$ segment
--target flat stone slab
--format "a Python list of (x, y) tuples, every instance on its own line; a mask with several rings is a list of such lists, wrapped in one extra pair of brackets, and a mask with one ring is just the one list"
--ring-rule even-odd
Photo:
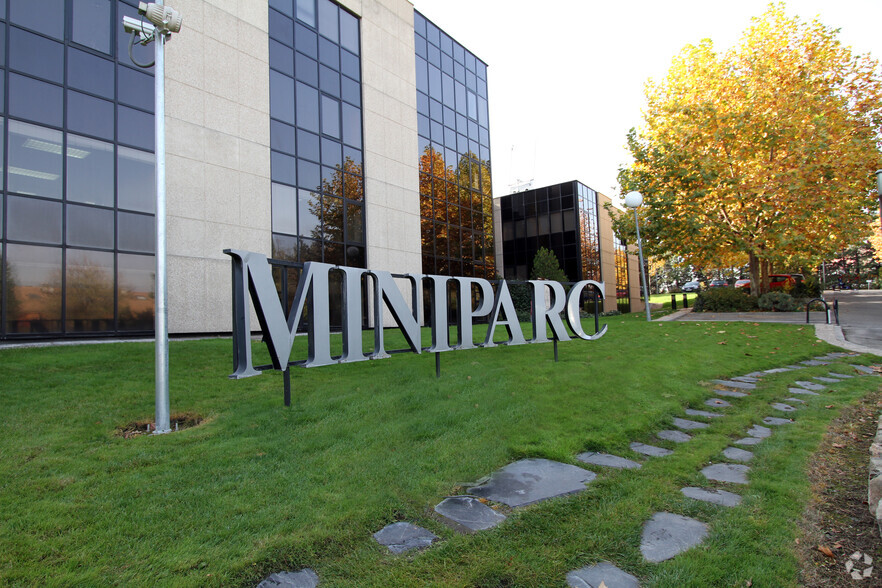
[(598, 588), (602, 584), (609, 588), (639, 588), (639, 582), (636, 577), (625, 572), (609, 562), (600, 562), (600, 563), (569, 572), (566, 577), (569, 586), (573, 588)]
[(752, 383), (736, 381), (734, 380), (712, 380), (712, 382), (716, 384), (738, 389), (755, 389), (756, 385)]
[(740, 398), (748, 396), (749, 394), (743, 392), (731, 391), (729, 390), (715, 389), (713, 394), (729, 397), (736, 398)]
[(697, 416), (707, 418), (718, 418), (726, 416), (723, 414), (708, 411), (692, 409), (685, 409), (684, 411), (687, 415), (692, 416)]
[(756, 383), (760, 381), (759, 378), (750, 376), (737, 376), (731, 378), (731, 380), (749, 383)]
[(760, 371), (757, 371), (746, 374), (747, 377), (761, 378), (765, 373), (766, 372)]
[(711, 398), (704, 402), (705, 405), (711, 407), (723, 407), (723, 408), (732, 406), (730, 402), (717, 398)]
[(595, 465), (620, 469), (638, 469), (642, 467), (640, 463), (618, 456), (604, 453), (588, 452), (577, 454), (576, 459), (582, 462)]
[(667, 560), (703, 542), (708, 534), (708, 526), (700, 521), (679, 515), (660, 511), (645, 523), (642, 535), (640, 549), (643, 556), (647, 561), (655, 563)]
[(808, 390), (816, 391), (820, 391), (825, 389), (826, 387), (820, 384), (809, 381), (796, 381), (795, 384), (799, 386)]
[(723, 450), (723, 455), (728, 459), (736, 461), (744, 462), (748, 462), (754, 457), (753, 453), (745, 450), (733, 447), (729, 447)]
[(596, 478), (596, 474), (576, 466), (545, 459), (534, 458), (520, 460), (508, 465), (493, 473), (490, 480), (485, 484), (469, 489), (468, 493), (514, 507), (523, 506), (556, 497), (576, 493), (585, 490), (586, 485)]
[(748, 436), (759, 438), (766, 438), (771, 436), (772, 430), (766, 427), (759, 425), (753, 425), (747, 432)]
[(763, 422), (767, 424), (776, 426), (788, 424), (792, 424), (794, 422), (790, 419), (787, 419), (775, 417), (764, 417)]
[(673, 454), (672, 450), (662, 448), (641, 443), (634, 442), (629, 445), (631, 450), (651, 457), (664, 457)]
[(307, 568), (296, 572), (292, 572), (286, 571), (274, 573), (264, 579), (261, 583), (257, 585), (257, 588), (313, 588), (317, 587), (319, 583), (319, 579), (315, 571)]
[(863, 373), (871, 375), (876, 374), (875, 370), (872, 369), (866, 366), (855, 364), (849, 364), (850, 366), (859, 371)]
[(781, 368), (775, 368), (766, 370), (765, 369), (763, 373), (768, 374), (781, 373), (791, 371), (795, 368), (789, 367), (783, 367)]
[(830, 363), (831, 362), (814, 359), (815, 360), (811, 360), (801, 361), (800, 363), (807, 366), (816, 366), (829, 365)]
[(770, 405), (773, 409), (785, 412), (793, 412), (797, 410), (795, 407), (782, 403), (773, 403)]
[(824, 383), (838, 383), (842, 380), (839, 379), (821, 376), (816, 376), (812, 378), (814, 379)]
[(785, 367), (787, 367), (791, 369), (792, 370), (806, 369), (807, 366), (801, 365), (789, 365)]
[(672, 422), (673, 425), (681, 429), (687, 430), (702, 429), (710, 427), (708, 424), (680, 418), (674, 418)]
[(807, 402), (803, 399), (797, 398), (787, 398), (786, 397), (785, 402), (793, 402), (805, 404), (803, 403)]
[(855, 377), (852, 375), (843, 374), (834, 372), (829, 372), (828, 375), (835, 378), (842, 379), (847, 379)]
[(751, 446), (756, 445), (762, 442), (764, 438), (754, 437), (747, 437), (734, 441), (735, 444), (747, 446)]
[(671, 430), (664, 430), (657, 433), (657, 437), (664, 440), (678, 443), (682, 443), (687, 442), (693, 438), (691, 436), (681, 431)]
[(790, 387), (788, 389), (789, 393), (796, 394), (807, 395), (818, 396), (821, 394), (802, 388), (798, 388)]
[(432, 542), (439, 538), (430, 531), (407, 522), (399, 522), (388, 525), (373, 535), (376, 541), (382, 545), (386, 546), (390, 551), (396, 554), (415, 549), (425, 548), (430, 546)]
[(831, 352), (823, 356), (818, 356), (814, 359), (838, 359), (852, 356), (857, 354), (853, 353), (835, 352)]
[(698, 488), (694, 487), (685, 487), (680, 490), (686, 497), (710, 503), (728, 507), (732, 507), (740, 505), (742, 501), (742, 497), (740, 495), (722, 490)]
[(713, 464), (702, 469), (701, 472), (707, 479), (714, 481), (738, 484), (748, 484), (747, 474), (750, 469), (748, 466), (737, 464)]
[(448, 519), (472, 531), (479, 531), (493, 528), (505, 520), (505, 516), (471, 496), (456, 496), (447, 498), (434, 507), (435, 512)]

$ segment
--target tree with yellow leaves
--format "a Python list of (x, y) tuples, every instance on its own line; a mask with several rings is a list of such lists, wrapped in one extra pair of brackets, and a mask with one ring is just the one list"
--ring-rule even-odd
[[(837, 32), (815, 20), (809, 23), (787, 16), (783, 5), (771, 5), (765, 14), (753, 20), (738, 46), (720, 55), (709, 40), (685, 48), (674, 60), (667, 76), (661, 83), (647, 82), (643, 128), (629, 132), (628, 143), (635, 162), (619, 174), (623, 191), (638, 190), (645, 196), (640, 213), (648, 251), (657, 254), (679, 254), (698, 266), (749, 264), (754, 294), (768, 291), (769, 274), (793, 259), (817, 262), (837, 251), (868, 238), (868, 221), (874, 217), (873, 171), (882, 166), (879, 143), (882, 120), (882, 81), (877, 60), (855, 54), (837, 40)], [(619, 229), (627, 224), (627, 215), (620, 216)]]

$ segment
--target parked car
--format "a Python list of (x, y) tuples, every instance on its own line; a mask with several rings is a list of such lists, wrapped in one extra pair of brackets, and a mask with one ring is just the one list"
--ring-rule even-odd
[(709, 288), (725, 287), (729, 285), (728, 284), (727, 280), (718, 279), (716, 280), (712, 280), (709, 285)]
[(789, 274), (770, 274), (770, 290), (782, 290), (789, 291), (795, 286), (796, 280)]
[(691, 281), (684, 284), (681, 288), (682, 292), (696, 292), (700, 291), (701, 287), (699, 282), (695, 281)]
[(734, 283), (734, 288), (743, 290), (749, 294), (751, 284), (750, 279), (739, 279)]

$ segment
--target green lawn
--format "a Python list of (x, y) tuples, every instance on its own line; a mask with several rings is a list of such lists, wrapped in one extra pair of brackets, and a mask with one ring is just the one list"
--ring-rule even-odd
[[(793, 423), (758, 446), (743, 506), (730, 510), (684, 499), (680, 487), (704, 485), (699, 470), (770, 411), (768, 401), (786, 397), (793, 374), (769, 375), (751, 397), (738, 400), (725, 418), (665, 459), (649, 460), (640, 471), (605, 472), (581, 494), (517, 510), (500, 528), (472, 535), (459, 535), (435, 518), (432, 506), (510, 461), (529, 456), (578, 463), (573, 456), (588, 449), (629, 455), (630, 441), (654, 442), (651, 435), (711, 395), (709, 380), (787, 364), (833, 350), (804, 326), (743, 323), (647, 323), (641, 313), (606, 318), (610, 332), (598, 342), (573, 341), (559, 344), (560, 362), (554, 363), (551, 343), (443, 353), (443, 376), (435, 380), (433, 355), (397, 355), (385, 360), (292, 371), (292, 408), (282, 407), (282, 377), (274, 373), (239, 381), (227, 380), (232, 365), (230, 340), (171, 342), (171, 412), (192, 411), (207, 418), (201, 426), (171, 434), (122, 439), (115, 430), (154, 413), (152, 343), (112, 344), (0, 350), (0, 583), (9, 585), (250, 586), (275, 570), (316, 568), (324, 586), (564, 586), (566, 571), (606, 559), (641, 577), (644, 586), (797, 585), (792, 547), (808, 490), (803, 468), (828, 423), (845, 406), (879, 387), (879, 378), (854, 378), (809, 401)], [(712, 533), (704, 545), (662, 564), (645, 564), (638, 549), (642, 523), (661, 509), (708, 521)], [(443, 540), (427, 551), (393, 557), (371, 539), (371, 534), (397, 520), (407, 520), (433, 530)], [(820, 366), (799, 372), (800, 379), (830, 371)], [(400, 336), (388, 333), (389, 346), (403, 346)]]

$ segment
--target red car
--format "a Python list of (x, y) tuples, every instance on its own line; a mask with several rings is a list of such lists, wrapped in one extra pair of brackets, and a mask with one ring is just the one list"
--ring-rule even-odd
[(744, 291), (749, 293), (750, 289), (750, 285), (751, 283), (749, 279), (739, 279), (734, 283), (734, 288), (739, 289), (743, 289)]
[(789, 274), (770, 274), (770, 291), (780, 290), (789, 291), (796, 285), (795, 279)]

